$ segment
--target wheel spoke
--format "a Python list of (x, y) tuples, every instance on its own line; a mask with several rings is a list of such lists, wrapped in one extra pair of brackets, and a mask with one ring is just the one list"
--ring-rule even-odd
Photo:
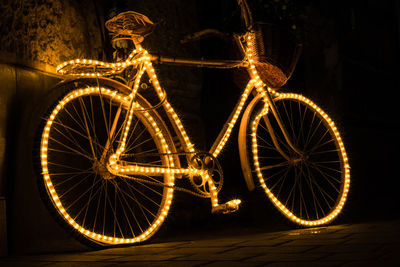
[(96, 158), (96, 154), (94, 150), (93, 142), (91, 136), (88, 123), (87, 120), (86, 113), (86, 108), (82, 99), (80, 97), (79, 100), (80, 105), (83, 115), (85, 128), (88, 135), (90, 146), (93, 154), (92, 154), (94, 158)]
[(73, 152), (77, 155), (79, 155), (92, 161), (95, 159), (89, 155), (84, 154), (81, 152), (75, 149), (74, 149), (67, 145), (58, 141), (58, 140), (51, 137), (49, 138), (52, 142), (53, 141), (66, 148)]
[[(141, 209), (146, 211), (150, 214), (155, 218), (157, 216), (153, 213), (147, 208), (139, 201), (136, 198), (134, 193), (132, 196), (129, 194), (127, 194), (125, 190), (121, 189), (121, 193), (123, 193), (132, 200), (136, 202), (136, 203)], [(135, 187), (130, 186), (130, 188), (134, 189), (134, 190), (147, 199), (151, 201), (157, 205), (159, 206), (159, 205), (146, 195), (142, 192), (141, 191), (134, 188)], [(150, 221), (148, 219), (148, 221), (150, 225)], [(144, 211), (143, 214), (145, 214)]]
[(285, 161), (287, 162), (283, 162), (278, 164), (262, 167), (261, 166), (260, 170), (268, 170), (270, 169), (284, 166), (289, 165), (289, 162)]
[[(65, 132), (68, 133), (69, 137), (64, 134), (64, 132), (56, 127), (54, 127), (54, 130), (58, 132), (57, 133), (63, 136), (68, 141), (73, 144), (78, 148), (79, 148), (82, 153), (85, 153), (85, 151), (81, 146), (79, 143), (72, 134), (70, 129), (72, 129), (69, 127), (59, 119), (60, 122), (54, 121), (54, 124), (62, 126)], [(86, 136), (82, 135), (84, 138), (88, 138)]]
[[(94, 186), (98, 184), (101, 180), (100, 179), (95, 182), (95, 183), (79, 196), (71, 203), (65, 208), (67, 210), (80, 200), (82, 197), (86, 195), (86, 193), (90, 191)], [(85, 180), (89, 175), (82, 179), (77, 183), (73, 186), (71, 187), (60, 195), (59, 198), (61, 199), (71, 191), (74, 189), (83, 182), (85, 181)]]
[[(337, 178), (330, 175), (322, 171), (321, 169), (314, 165), (311, 165), (309, 166), (317, 170), (326, 181), (339, 193), (340, 191), (340, 189), (336, 188), (336, 187), (332, 182), (331, 179), (335, 181), (339, 183), (340, 185), (341, 181), (337, 179)], [(332, 178), (330, 179), (328, 178)]]
[(96, 195), (99, 191), (100, 191), (101, 187), (98, 187), (94, 193), (93, 195), (93, 188), (95, 187), (95, 183), (96, 179), (93, 179), (93, 181), (90, 192), (87, 202), (82, 207), (76, 214), (74, 218), (75, 222), (79, 216), (82, 212), (84, 209), (85, 211), (84, 217), (82, 221), (82, 225), (85, 225), (85, 222), (89, 206), (90, 206), (91, 201)]
[[(78, 146), (80, 146), (79, 142), (73, 137), (72, 138), (72, 133), (74, 133), (84, 138), (88, 141), (89, 141), (89, 138), (85, 135), (69, 126), (59, 122), (55, 121), (52, 123), (59, 125), (63, 127), (65, 131), (70, 132), (71, 138), (75, 139), (74, 140), (73, 143), (74, 143)], [(59, 133), (63, 135), (64, 135), (62, 131), (57, 128), (53, 129), (55, 130)], [(99, 148), (104, 149), (104, 148), (101, 144), (97, 143), (95, 143)], [(80, 147), (82, 150), (83, 152), (84, 150), (84, 149)], [(69, 138), (67, 137), (65, 136), (65, 138)]]
[(307, 148), (312, 138), (312, 136), (311, 132), (313, 129), (313, 125), (315, 120), (316, 114), (317, 113), (313, 112), (313, 116), (311, 122), (308, 124), (310, 125), (309, 128), (306, 139), (304, 146), (304, 150), (307, 150)]
[(120, 201), (122, 209), (130, 230), (133, 238), (134, 236), (135, 238), (135, 234), (133, 228), (131, 224), (126, 211), (126, 208), (127, 206), (133, 216), (134, 214), (134, 212), (133, 212), (129, 203), (126, 199), (124, 195), (122, 193), (120, 197), (118, 193), (118, 195), (121, 199), (122, 197), (123, 202), (125, 203), (122, 203), (122, 201)]

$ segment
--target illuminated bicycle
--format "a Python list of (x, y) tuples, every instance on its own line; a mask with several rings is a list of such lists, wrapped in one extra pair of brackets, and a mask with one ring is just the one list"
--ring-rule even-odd
[[(125, 60), (115, 63), (108, 63), (95, 60), (78, 59), (63, 63), (57, 69), (58, 73), (76, 77), (62, 82), (55, 90), (59, 96), (49, 111), (41, 131), (40, 157), (41, 161), (41, 179), (51, 205), (64, 223), (81, 238), (87, 241), (105, 246), (140, 242), (148, 239), (158, 230), (166, 218), (172, 202), (174, 189), (211, 199), (212, 213), (232, 213), (239, 208), (240, 200), (236, 199), (219, 204), (218, 195), (223, 183), (223, 172), (217, 158), (228, 140), (233, 129), (240, 117), (239, 142), (240, 159), (245, 180), (250, 191), (255, 188), (253, 176), (257, 179), (267, 196), (281, 213), (295, 223), (306, 226), (316, 226), (330, 222), (340, 213), (346, 200), (350, 184), (350, 169), (343, 142), (335, 125), (329, 116), (312, 101), (298, 94), (280, 92), (276, 90), (288, 80), (297, 60), (295, 55), (291, 69), (287, 71), (264, 59), (262, 44), (267, 42), (263, 30), (263, 25), (252, 23), (251, 14), (245, 1), (239, 1), (248, 31), (243, 35), (234, 36), (244, 56), (240, 61), (213, 61), (177, 59), (150, 55), (141, 45), (144, 36), (150, 33), (154, 25), (147, 17), (135, 12), (122, 13), (108, 21), (106, 25), (115, 40), (124, 39), (132, 40), (135, 47)], [(166, 93), (159, 83), (152, 62), (223, 68), (241, 68), (248, 71), (249, 80), (226, 123), (208, 152), (197, 150), (187, 134), (180, 119), (168, 101)], [(128, 78), (126, 84), (105, 77), (124, 72)], [(154, 95), (145, 98), (141, 90), (148, 95)], [(182, 186), (189, 181), (191, 186)]]

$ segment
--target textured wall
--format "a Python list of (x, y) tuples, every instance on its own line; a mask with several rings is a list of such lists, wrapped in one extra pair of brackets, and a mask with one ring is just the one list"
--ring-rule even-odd
[(65, 60), (77, 57), (88, 57), (97, 58), (102, 51), (101, 37), (101, 33), (99, 29), (94, 5), (92, 1), (56, 0), (2, 0), (0, 3), (0, 32), (0, 50), (14, 54), (23, 61), (44, 63), (54, 66)]

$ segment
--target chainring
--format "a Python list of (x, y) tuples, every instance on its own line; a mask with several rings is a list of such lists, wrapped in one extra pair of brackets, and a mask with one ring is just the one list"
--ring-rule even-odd
[[(190, 161), (190, 165), (196, 169), (206, 171), (209, 175), (209, 176), (213, 181), (218, 193), (221, 189), (223, 184), (223, 173), (222, 168), (218, 160), (211, 154), (207, 152), (198, 152), (192, 157)], [(210, 196), (210, 190), (207, 181), (200, 175), (190, 175), (189, 179), (192, 185), (196, 191), (205, 196)]]

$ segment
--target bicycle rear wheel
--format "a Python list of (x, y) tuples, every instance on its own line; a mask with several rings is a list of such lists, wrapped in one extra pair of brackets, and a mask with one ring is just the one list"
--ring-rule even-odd
[[(64, 94), (51, 111), (42, 130), (40, 151), (42, 182), (45, 194), (51, 206), (62, 219), (63, 224), (75, 233), (79, 238), (92, 244), (109, 245), (132, 243), (146, 240), (156, 232), (164, 220), (171, 204), (173, 189), (162, 186), (174, 182), (174, 176), (169, 174), (158, 176), (138, 175), (129, 178), (113, 175), (107, 169), (106, 165), (109, 156), (115, 152), (122, 135), (130, 102), (115, 90), (105, 88), (91, 87), (69, 91)], [(134, 112), (124, 152), (119, 159), (123, 161), (157, 167), (175, 166), (173, 157), (165, 155), (169, 152), (172, 139), (154, 110)]]
[[(341, 211), (348, 195), (350, 183), (350, 169), (345, 149), (339, 133), (334, 123), (327, 114), (311, 101), (300, 95), (294, 94), (280, 94), (274, 100), (278, 112), (290, 138), (302, 155), (298, 155), (287, 143), (275, 119), (263, 102), (259, 102), (259, 110), (251, 121), (251, 137), (254, 167), (260, 183), (268, 197), (281, 213), (294, 222), (303, 225), (311, 226), (324, 224), (334, 219)], [(276, 141), (281, 149), (289, 158), (284, 157), (274, 144), (271, 134), (268, 130), (268, 122), (274, 130)]]

